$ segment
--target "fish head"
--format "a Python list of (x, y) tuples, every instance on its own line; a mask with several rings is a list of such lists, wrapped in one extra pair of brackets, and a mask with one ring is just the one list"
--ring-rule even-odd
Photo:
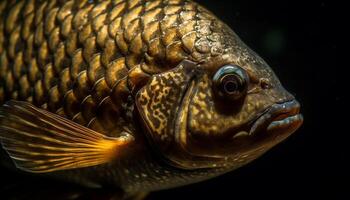
[(235, 33), (225, 26), (223, 26), (216, 42), (209, 45), (212, 49), (225, 49), (214, 56), (212, 50), (210, 55), (198, 62), (188, 59), (183, 60), (178, 66), (169, 71), (153, 75), (146, 86), (141, 89), (136, 96), (136, 103), (146, 129), (146, 134), (158, 152), (174, 166), (184, 169), (196, 169), (226, 167), (233, 169), (240, 166), (256, 158), (286, 138), (298, 129), (302, 123), (303, 119), (300, 113), (300, 105), (293, 95), (286, 91), (275, 74), (265, 61), (243, 43)]

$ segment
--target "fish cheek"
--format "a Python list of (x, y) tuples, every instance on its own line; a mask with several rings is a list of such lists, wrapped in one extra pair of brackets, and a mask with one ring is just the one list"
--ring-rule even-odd
[(215, 103), (213, 99), (214, 95), (211, 88), (211, 82), (206, 74), (201, 80), (201, 81), (197, 83), (197, 86), (195, 91), (190, 99), (189, 106), (189, 121), (188, 119), (189, 127), (189, 131), (192, 133), (197, 133), (201, 135), (205, 135), (208, 136), (218, 131), (220, 127), (218, 127), (218, 123), (216, 123), (214, 113), (216, 112), (215, 107)]
[(265, 95), (257, 94), (250, 94), (239, 100), (233, 101), (224, 101), (221, 99), (216, 98), (215, 93), (212, 88), (211, 79), (204, 76), (202, 80), (197, 84), (196, 89), (192, 96), (189, 104), (187, 133), (186, 146), (187, 151), (199, 156), (221, 156), (234, 155), (241, 146), (247, 145), (254, 141), (246, 140), (238, 140), (234, 139), (235, 135), (243, 130), (245, 131), (249, 129), (249, 123), (256, 118), (259, 113), (264, 110), (269, 103), (259, 99)]
[(243, 106), (245, 98), (236, 101), (219, 99), (215, 94), (215, 90), (212, 85), (212, 80), (205, 74), (202, 79), (197, 83), (195, 91), (190, 99), (189, 108), (189, 117), (188, 121), (189, 125), (189, 131), (193, 136), (197, 135), (199, 137), (206, 138), (209, 140), (222, 138), (226, 139), (223, 130), (225, 130), (240, 125), (239, 121)]
[(210, 158), (211, 157), (220, 157), (224, 155), (223, 150), (227, 148), (223, 146), (228, 142), (229, 135), (226, 130), (236, 126), (237, 121), (235, 118), (235, 112), (229, 109), (224, 112), (229, 114), (222, 114), (218, 109), (216, 104), (218, 103), (215, 99), (215, 93), (212, 88), (212, 83), (210, 78), (205, 74), (196, 85), (192, 94), (190, 95), (188, 105), (187, 122), (186, 131), (181, 132), (181, 143), (186, 151), (191, 153), (193, 156)]

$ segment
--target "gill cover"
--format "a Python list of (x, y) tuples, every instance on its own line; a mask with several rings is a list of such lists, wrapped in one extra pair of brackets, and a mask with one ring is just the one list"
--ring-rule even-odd
[(184, 132), (184, 128), (187, 124), (188, 103), (190, 96), (193, 92), (195, 81), (194, 82), (195, 76), (199, 73), (196, 69), (195, 63), (185, 60), (179, 64), (176, 68), (166, 72), (152, 76), (147, 85), (140, 90), (136, 96), (136, 104), (142, 119), (147, 129), (150, 140), (165, 159), (178, 167), (185, 168), (194, 168), (193, 163), (197, 163), (203, 167), (208, 167), (199, 163), (206, 160), (203, 158), (199, 158), (187, 152), (185, 148), (186, 142), (186, 133)]

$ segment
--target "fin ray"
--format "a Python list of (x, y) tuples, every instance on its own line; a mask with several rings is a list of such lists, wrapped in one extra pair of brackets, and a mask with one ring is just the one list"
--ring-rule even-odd
[(53, 113), (47, 111), (36, 107), (29, 103), (17, 101), (9, 101), (0, 108), (0, 139), (2, 146), (8, 153), (18, 168), (33, 173), (44, 173), (62, 170), (73, 169), (98, 165), (108, 162), (117, 157), (119, 150), (134, 139), (132, 135), (127, 132), (123, 132), (120, 137), (112, 138), (87, 128)]

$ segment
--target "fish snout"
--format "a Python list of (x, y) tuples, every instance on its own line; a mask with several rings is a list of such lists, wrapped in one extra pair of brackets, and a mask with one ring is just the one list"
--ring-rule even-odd
[(250, 131), (250, 135), (254, 135), (258, 134), (262, 132), (278, 132), (282, 133), (286, 132), (291, 134), (300, 127), (303, 122), (303, 117), (300, 113), (300, 104), (297, 100), (293, 99), (281, 103), (277, 103), (273, 105), (257, 120), (253, 126)]

